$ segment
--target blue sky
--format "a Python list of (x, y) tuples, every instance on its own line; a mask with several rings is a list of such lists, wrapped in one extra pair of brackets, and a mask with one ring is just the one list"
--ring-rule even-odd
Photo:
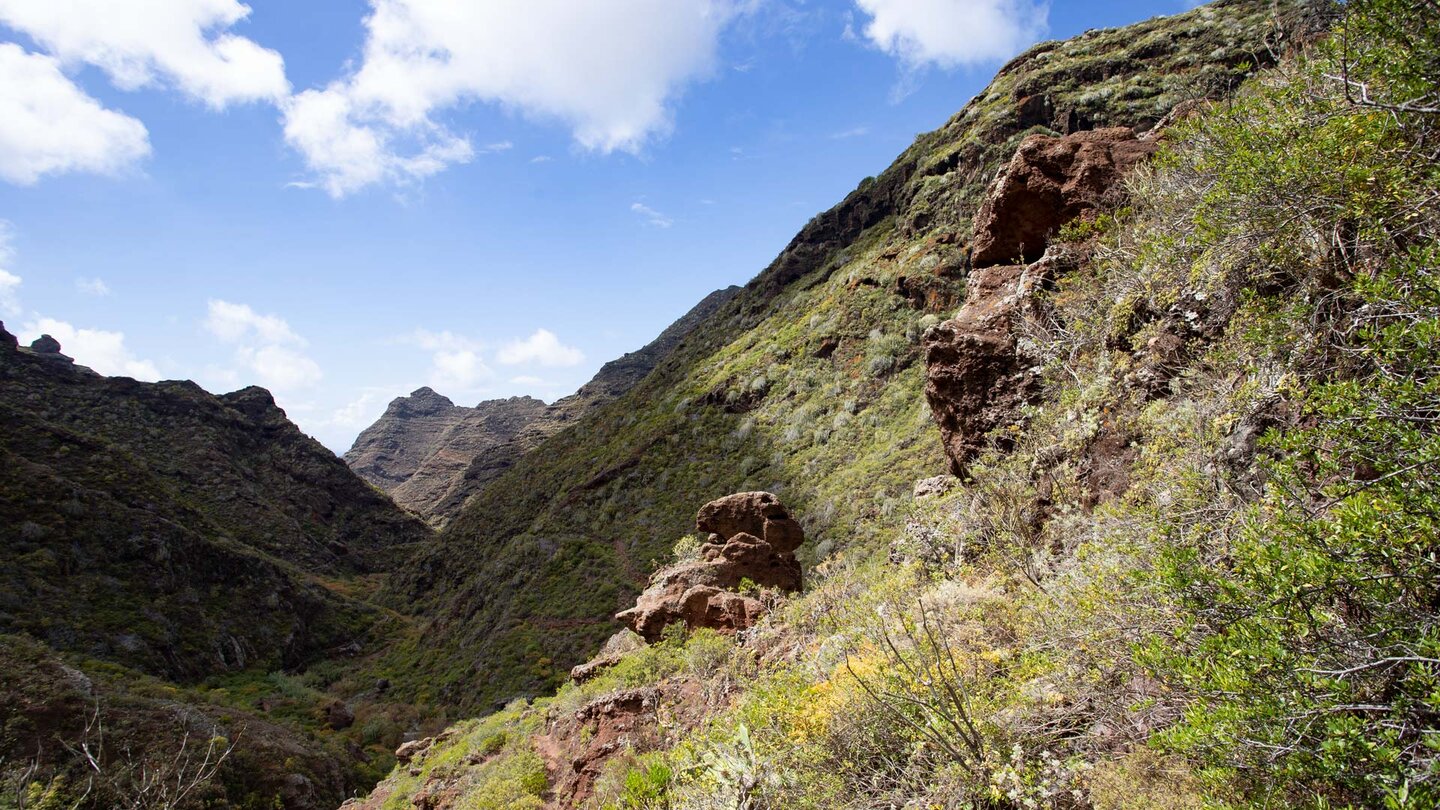
[(1183, 10), (1177, 0), (1039, 5), (1021, 0), (251, 0), (0, 0), (0, 318), (24, 339), (52, 331), (78, 360), (111, 375), (194, 379), (214, 392), (265, 384), (300, 426), (339, 452), (395, 397), (426, 383), (462, 403), (525, 393), (551, 400), (572, 392), (605, 361), (644, 344), (710, 290), (751, 279), (809, 218), (882, 169), (921, 132), (937, 127), (982, 88), (1003, 61), (1030, 43)]

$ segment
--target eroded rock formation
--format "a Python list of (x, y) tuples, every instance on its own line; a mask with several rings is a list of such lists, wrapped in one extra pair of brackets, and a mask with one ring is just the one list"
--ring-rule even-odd
[(1156, 151), (1157, 145), (1153, 139), (1140, 139), (1129, 127), (1115, 127), (1074, 133), (1061, 137), (1034, 135), (1025, 140), (991, 186), (975, 217), (971, 252), (974, 267), (1037, 261), (1042, 256), (1050, 238), (1060, 226), (1101, 205), (1124, 173)]
[(1038, 387), (1034, 358), (1024, 357), (1018, 339), (1023, 319), (1035, 315), (1035, 293), (1076, 263), (1067, 251), (1046, 251), (1052, 236), (1065, 224), (1112, 200), (1124, 174), (1156, 151), (1159, 136), (1174, 113), (1140, 138), (1128, 126), (1082, 131), (1059, 137), (1036, 135), (1025, 139), (991, 186), (975, 215), (966, 300), (955, 317), (928, 330), (923, 340), (927, 370), (926, 396), (939, 426), (952, 474), (963, 477), (966, 465), (990, 440), (1003, 447), (1009, 442), (1002, 429), (1017, 421), (1020, 407), (1032, 399)]
[(787, 592), (798, 591), (802, 584), (801, 568), (793, 553), (804, 541), (804, 530), (790, 517), (777, 497), (769, 492), (748, 492), (731, 495), (706, 504), (697, 514), (696, 529), (709, 537), (700, 550), (700, 559), (677, 563), (657, 571), (633, 608), (617, 614), (617, 618), (650, 642), (658, 639), (666, 626), (679, 621), (693, 628), (706, 627), (729, 633), (750, 628), (766, 614), (762, 601), (739, 592), (743, 582)]
[(1048, 258), (1032, 265), (988, 268), (972, 271), (965, 304), (956, 317), (928, 329), (923, 338), (927, 375), (925, 393), (940, 431), (952, 474), (963, 477), (966, 464), (983, 448), (987, 434), (1017, 417), (1019, 408), (1033, 396), (1039, 382), (1017, 350), (1017, 330), (1034, 293), (1054, 273), (1055, 261)]

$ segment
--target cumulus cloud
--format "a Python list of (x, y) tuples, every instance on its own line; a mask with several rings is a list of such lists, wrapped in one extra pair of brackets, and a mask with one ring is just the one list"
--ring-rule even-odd
[(14, 43), (0, 43), (0, 178), (19, 185), (32, 185), (44, 175), (77, 171), (114, 175), (150, 154), (149, 134), (141, 121), (102, 106), (68, 78), (54, 58), (27, 52)]
[(897, 58), (909, 68), (918, 68), (931, 65), (948, 68), (1008, 58), (1039, 38), (1047, 28), (1048, 3), (1025, 0), (856, 0), (857, 7), (870, 18), (863, 31), (864, 36), (875, 46)]
[(44, 334), (49, 334), (60, 342), (63, 352), (80, 363), (108, 376), (126, 376), (141, 380), (152, 381), (161, 378), (155, 363), (135, 357), (125, 345), (125, 335), (120, 332), (80, 328), (59, 320), (41, 317), (26, 324), (20, 332), (21, 341), (28, 342)]
[(672, 102), (688, 84), (712, 72), (721, 30), (738, 12), (736, 0), (626, 0), (608, 3), (576, 3), (571, 0), (495, 0), (483, 3), (455, 3), (450, 0), (372, 0), (363, 57), (357, 70), (321, 89), (304, 90), (285, 105), (284, 137), (302, 154), (318, 185), (337, 198), (374, 183), (409, 183), (475, 157), (476, 151), (467, 138), (452, 132), (436, 117), (444, 110), (469, 101), (491, 102), (536, 118), (562, 122), (583, 149), (638, 151), (648, 140), (669, 131)]
[(548, 330), (542, 328), (523, 340), (512, 341), (501, 348), (497, 354), (497, 361), (506, 365), (533, 363), (549, 367), (575, 366), (584, 361), (584, 355), (579, 349), (562, 344), (556, 335)]
[(250, 306), (212, 299), (208, 303), (207, 317), (204, 324), (208, 331), (225, 342), (236, 343), (249, 339), (272, 344), (288, 343), (303, 344), (303, 340), (291, 329), (286, 321), (274, 315), (262, 315), (254, 311)]
[(278, 102), (290, 94), (281, 55), (229, 30), (250, 14), (250, 8), (236, 0), (0, 0), (0, 21), (23, 32), (66, 64), (91, 63), (106, 72), (117, 87), (128, 90), (157, 85), (171, 87), (218, 110), (232, 103), (259, 100)]
[(110, 295), (111, 291), (107, 284), (101, 279), (97, 278), (82, 278), (76, 279), (76, 289), (80, 292), (87, 295), (98, 297), (105, 297)]
[(210, 376), (228, 383), (246, 378), (253, 379), (266, 388), (281, 391), (292, 391), (313, 386), (324, 377), (319, 365), (301, 350), (308, 344), (283, 319), (275, 315), (258, 313), (248, 305), (212, 299), (208, 302), (207, 315), (203, 323), (205, 329), (223, 342), (234, 346), (233, 362), (237, 369), (220, 370)]
[(423, 329), (417, 329), (399, 341), (416, 346), (431, 353), (431, 366), (429, 376), (429, 385), (437, 390), (459, 393), (473, 392), (478, 386), (494, 378), (494, 372), (484, 361), (482, 353), (486, 349), (484, 342), (448, 331), (435, 332)]
[(242, 346), (237, 351), (236, 357), (242, 365), (254, 374), (263, 387), (284, 391), (305, 388), (318, 382), (324, 375), (317, 363), (299, 351), (289, 347), (274, 345)]

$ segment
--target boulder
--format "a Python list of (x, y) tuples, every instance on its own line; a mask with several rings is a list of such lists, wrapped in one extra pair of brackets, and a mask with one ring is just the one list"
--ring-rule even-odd
[(570, 676), (575, 683), (585, 683), (619, 663), (625, 654), (644, 646), (644, 640), (631, 630), (625, 629), (614, 634), (602, 647), (599, 653), (588, 662), (576, 666), (571, 669)]
[(29, 347), (31, 351), (37, 354), (61, 354), (61, 345), (58, 340), (48, 334), (44, 334), (32, 342)]
[(1153, 153), (1159, 147), (1155, 139), (1139, 139), (1128, 126), (1076, 132), (1060, 137), (1038, 135), (1028, 136), (992, 184), (974, 218), (971, 260), (974, 268), (1035, 261), (1042, 256), (1053, 233), (1069, 221), (1102, 204), (1124, 173)]
[(793, 553), (804, 541), (803, 529), (788, 514), (776, 495), (766, 492), (748, 492), (724, 497), (703, 506), (697, 515), (696, 528), (710, 537), (702, 547), (700, 559), (678, 563), (657, 571), (633, 608), (620, 613), (615, 617), (648, 641), (656, 641), (668, 625), (680, 621), (693, 628), (707, 627), (730, 633), (750, 628), (766, 613), (761, 601), (738, 592), (743, 582), (787, 592), (799, 591), (803, 582), (800, 566)]
[(407, 764), (417, 757), (423, 756), (434, 743), (434, 738), (427, 737), (406, 742), (399, 746), (395, 752), (395, 757), (399, 764)]
[(61, 352), (61, 345), (58, 340), (47, 333), (32, 342), (28, 348), (29, 352), (36, 357), (49, 361), (66, 364), (73, 364), (74, 360)]
[(325, 710), (326, 723), (331, 729), (339, 731), (348, 728), (354, 724), (355, 718), (353, 710), (345, 703), (337, 699), (328, 704)]

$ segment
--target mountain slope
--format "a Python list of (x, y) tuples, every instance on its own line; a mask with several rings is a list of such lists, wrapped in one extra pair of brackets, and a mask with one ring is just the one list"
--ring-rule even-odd
[(923, 369), (917, 365), (920, 335), (963, 300), (971, 221), (987, 183), (1026, 135), (1111, 126), (1149, 128), (1186, 100), (1227, 94), (1272, 53), (1268, 46), (1300, 12), (1288, 5), (1277, 20), (1270, 3), (1231, 0), (1173, 17), (1037, 46), (1007, 65), (988, 89), (937, 131), (923, 135), (889, 169), (865, 181), (838, 206), (816, 217), (744, 291), (719, 309), (632, 391), (549, 439), (488, 484), (435, 542), (415, 556), (387, 585), (388, 604), (425, 616), (421, 635), (392, 654), (382, 668), (404, 690), (472, 709), (547, 689), (616, 628), (609, 614), (629, 606), (648, 573), (686, 531), (696, 505), (735, 491), (761, 489), (777, 492), (805, 522), (812, 562), (848, 546), (872, 545), (899, 528), (912, 483), (946, 466), (923, 396)]
[[(71, 363), (50, 344), (27, 350), (0, 329), (0, 528), (0, 635), (21, 659), (47, 658), (74, 669), (80, 682), (107, 681), (87, 694), (121, 728), (136, 717), (183, 715), (185, 703), (229, 702), (200, 685), (222, 679), (257, 679), (372, 650), (388, 617), (365, 598), (374, 576), (390, 569), (431, 532), (353, 474), (339, 459), (288, 421), (267, 392), (254, 387), (217, 397), (188, 382), (147, 383), (103, 376)], [(254, 725), (247, 752), (279, 744), (329, 774), (313, 800), (321, 805), (356, 782), (354, 754), (322, 745), (298, 727), (266, 734), (263, 704), (240, 708), (231, 727)], [(26, 750), (28, 734), (0, 740), (11, 761), (64, 750), (49, 734), (84, 725), (83, 711), (52, 727), (39, 729), (41, 745)], [(0, 707), (0, 726), (24, 732), (27, 705), (46, 706), (45, 685), (17, 680), (11, 686), (40, 695)], [(138, 720), (131, 743), (141, 752), (176, 741)], [(249, 789), (286, 773), (258, 772), (238, 777), (237, 789)], [(136, 716), (139, 694), (169, 690), (169, 704), (152, 701)], [(223, 711), (210, 708), (210, 728), (224, 728)], [(26, 638), (44, 643), (39, 653)]]
[[(669, 809), (1092, 808), (1440, 807), (1435, 745), (1440, 516), (1440, 156), (1435, 102), (1440, 99), (1440, 19), (1424, 1), (1358, 0), (1341, 9), (1318, 5), (1273, 52), (1281, 56), (1227, 99), (1186, 107), (1154, 138), (1116, 129), (1025, 139), (977, 208), (965, 301), (954, 316), (925, 331), (926, 391), (954, 473), (917, 481), (913, 500), (850, 529), (883, 529), (809, 570), (806, 592), (785, 598), (759, 591), (769, 618), (731, 638), (708, 629), (724, 612), (694, 613), (717, 595), (697, 587), (675, 606), (694, 627), (643, 628), (650, 643), (620, 636), (553, 696), (521, 701), (408, 747), (408, 761), (351, 810), (398, 806)], [(719, 563), (716, 546), (677, 546), (677, 573)], [(665, 574), (640, 607), (690, 584)], [(762, 548), (753, 537), (719, 549), (732, 562)], [(715, 527), (703, 508), (696, 529)]]

